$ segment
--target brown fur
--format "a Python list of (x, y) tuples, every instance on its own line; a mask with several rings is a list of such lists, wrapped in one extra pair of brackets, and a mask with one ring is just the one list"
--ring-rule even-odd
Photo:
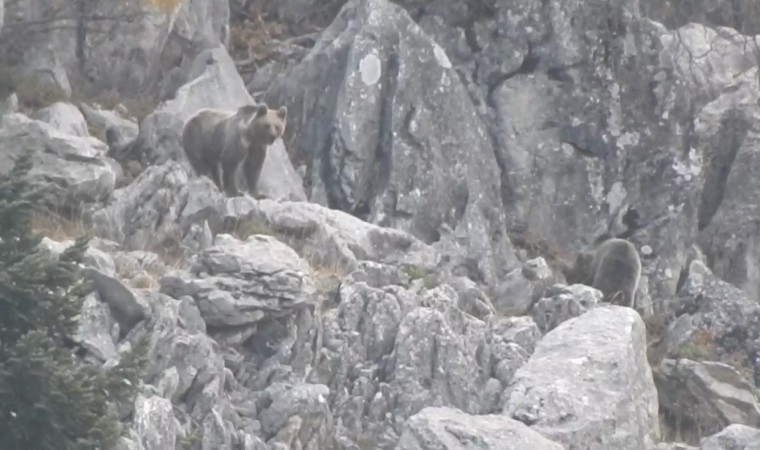
[(228, 196), (240, 196), (236, 182), (236, 174), (242, 164), (247, 182), (247, 188), (251, 196), (257, 184), (266, 155), (267, 147), (283, 134), (286, 124), (287, 108), (283, 106), (277, 110), (270, 109), (264, 104), (255, 106), (246, 105), (233, 112), (210, 109), (201, 110), (188, 120), (183, 129), (183, 148), (188, 159), (195, 172), (200, 176), (206, 175)]
[(593, 254), (579, 253), (572, 271), (573, 281), (588, 285), (600, 290), (603, 294), (603, 301), (630, 307), (634, 307), (635, 295), (641, 272), (641, 261), (635, 246), (625, 239), (613, 238), (599, 242)]

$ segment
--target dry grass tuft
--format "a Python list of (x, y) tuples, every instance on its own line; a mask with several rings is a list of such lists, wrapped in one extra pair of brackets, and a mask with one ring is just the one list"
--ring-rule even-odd
[(88, 231), (85, 227), (80, 217), (68, 218), (63, 215), (53, 211), (47, 210), (37, 210), (32, 216), (31, 225), (33, 233), (34, 232), (60, 242), (70, 239), (74, 239), (87, 233)]

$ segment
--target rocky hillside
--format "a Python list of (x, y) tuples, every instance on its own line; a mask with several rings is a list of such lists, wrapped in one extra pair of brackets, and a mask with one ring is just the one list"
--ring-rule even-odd
[[(90, 363), (110, 367), (144, 335), (150, 334), (150, 365), (133, 405), (121, 415), (129, 431), (121, 440), (121, 450), (218, 449), (593, 449), (760, 449), (760, 227), (760, 82), (758, 40), (760, 9), (748, 1), (588, 0), (584, 2), (527, 0), (242, 0), (26, 1), (0, 0), (0, 174), (9, 173), (21, 152), (34, 151), (34, 181), (53, 186), (55, 209), (34, 220), (46, 248), (58, 255), (82, 233), (93, 233), (84, 271), (96, 290), (85, 302), (76, 339)], [(182, 124), (200, 108), (232, 109), (256, 102), (289, 109), (285, 135), (269, 148), (256, 196), (225, 197), (208, 178), (195, 176), (181, 148)], [(628, 238), (640, 252), (643, 266), (634, 308), (605, 304), (599, 290), (566, 281), (560, 268), (604, 232)]]

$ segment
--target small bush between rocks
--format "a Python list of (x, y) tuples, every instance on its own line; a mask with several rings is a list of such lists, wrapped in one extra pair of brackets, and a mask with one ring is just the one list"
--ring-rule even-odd
[(432, 289), (440, 284), (437, 275), (433, 272), (424, 268), (418, 266), (408, 265), (403, 267), (403, 271), (409, 278), (411, 283), (412, 282), (419, 279), (422, 280), (423, 286), (427, 289)]
[(75, 238), (84, 234), (87, 232), (81, 218), (77, 217), (69, 218), (61, 213), (46, 209), (44, 210), (36, 210), (33, 214), (31, 220), (32, 231), (40, 235), (45, 236), (56, 241), (63, 241)]

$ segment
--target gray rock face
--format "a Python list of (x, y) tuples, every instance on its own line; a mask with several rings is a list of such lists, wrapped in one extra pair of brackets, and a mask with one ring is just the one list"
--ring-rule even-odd
[[(115, 188), (116, 174), (112, 165), (104, 155), (106, 148), (102, 142), (89, 136), (82, 137), (65, 133), (54, 126), (44, 122), (31, 119), (20, 113), (6, 114), (0, 122), (0, 173), (7, 174), (14, 166), (14, 160), (22, 151), (35, 150), (34, 167), (29, 176), (36, 182), (48, 184), (53, 188), (48, 199), (59, 206), (78, 208), (81, 202), (96, 202), (106, 199)], [(71, 131), (62, 125), (64, 130)], [(78, 123), (74, 117), (74, 123)]]
[(89, 137), (89, 134), (85, 118), (78, 108), (72, 104), (61, 102), (57, 102), (42, 109), (35, 111), (34, 118), (48, 124), (61, 133), (72, 136), (83, 137)]
[[(716, 31), (692, 24), (682, 29), (694, 47), (709, 48), (717, 44), (725, 50), (698, 65), (692, 83), (712, 93), (729, 86), (736, 86), (730, 93), (723, 93), (703, 108), (695, 120), (699, 124), (695, 129), (699, 152), (707, 163), (704, 168), (705, 182), (702, 193), (702, 202), (698, 219), (700, 230), (699, 242), (712, 262), (711, 267), (718, 277), (741, 287), (751, 299), (760, 297), (760, 272), (755, 263), (760, 257), (758, 247), (760, 236), (750, 223), (760, 212), (760, 203), (754, 194), (760, 186), (750, 175), (760, 168), (760, 158), (757, 154), (757, 144), (760, 135), (753, 125), (760, 117), (760, 97), (748, 79), (757, 76), (752, 69), (756, 68), (748, 59), (740, 43), (745, 41), (745, 37), (731, 30), (720, 34)], [(738, 75), (743, 82), (735, 82)], [(711, 67), (721, 67), (717, 71)]]
[(147, 399), (139, 394), (135, 402), (135, 423), (137, 432), (142, 445), (145, 450), (159, 450), (174, 449), (176, 440), (175, 421), (171, 402), (167, 399), (153, 396)]
[(734, 424), (727, 427), (717, 434), (704, 438), (700, 442), (700, 450), (755, 450), (760, 449), (760, 429), (750, 427), (745, 425), (738, 424)]
[(731, 424), (741, 424), (756, 427), (760, 426), (760, 407), (751, 385), (731, 366), (721, 363), (708, 361), (698, 362), (685, 359), (676, 360), (664, 359), (653, 375), (658, 389), (660, 408), (681, 420), (686, 419), (698, 424), (704, 434), (719, 431)]
[(310, 203), (300, 202), (277, 202), (266, 200), (255, 202), (245, 198), (227, 199), (223, 214), (224, 220), (253, 224), (276, 233), (282, 239), (302, 255), (308, 255), (312, 263), (324, 268), (340, 268), (349, 271), (357, 267), (358, 261), (368, 261), (399, 265), (403, 268), (412, 268), (427, 272), (435, 271), (440, 262), (440, 255), (432, 248), (405, 232), (370, 224), (348, 214)]
[(297, 164), (305, 162), (309, 168), (310, 200), (348, 212), (370, 222), (405, 230), (428, 244), (440, 242), (441, 251), (449, 254), (456, 269), (494, 287), (506, 270), (516, 265), (506, 233), (501, 207), (499, 175), (486, 129), (445, 52), (415, 24), (406, 12), (386, 0), (349, 1), (308, 55), (285, 78), (270, 89), (265, 98), (288, 105), (291, 127), (300, 131), (287, 145)]
[(566, 447), (547, 439), (521, 422), (500, 415), (471, 416), (455, 409), (428, 407), (411, 417), (407, 422), (395, 450), (463, 450), (467, 449), (512, 450), (534, 449), (539, 450), (561, 450)]
[(132, 291), (131, 291), (117, 279), (109, 276), (93, 268), (85, 268), (82, 273), (92, 282), (100, 300), (108, 304), (114, 316), (115, 320), (119, 323), (121, 330), (124, 334), (146, 316), (147, 306), (141, 303)]
[(78, 322), (78, 329), (76, 335), (72, 338), (95, 356), (102, 362), (108, 361), (115, 358), (118, 359), (118, 353), (114, 344), (112, 333), (114, 324), (107, 304), (100, 301), (96, 295), (88, 295), (83, 302), (82, 309)]
[(195, 278), (189, 271), (174, 271), (161, 278), (161, 291), (175, 298), (180, 298), (187, 295), (194, 298), (198, 305), (201, 315), (208, 326), (220, 328), (250, 327), (270, 315), (278, 316), (292, 309), (310, 302), (314, 293), (314, 286), (310, 276), (310, 267), (293, 250), (273, 237), (258, 235), (251, 236), (247, 241), (242, 242), (228, 235), (218, 235), (214, 245), (201, 253), (198, 259), (198, 267), (193, 269), (193, 273), (202, 274), (202, 278)]
[(550, 332), (540, 341), (527, 363), (516, 372), (514, 379), (505, 393), (507, 399), (503, 413), (527, 424), (545, 436), (565, 445), (569, 449), (639, 449), (651, 447), (659, 434), (657, 394), (646, 356), (645, 325), (636, 312), (629, 308), (614, 306), (605, 306), (593, 309), (578, 317), (568, 320)]
[[(178, 60), (193, 50), (227, 42), (229, 31), (229, 2), (220, 0), (182, 4), (167, 4), (169, 9), (156, 7), (162, 3), (135, 2), (131, 3), (100, 1), (90, 4), (86, 16), (80, 13), (75, 2), (59, 5), (43, 0), (16, 2), (8, 12), (19, 19), (20, 30), (36, 32), (31, 35), (20, 34), (26, 38), (22, 46), (29, 69), (41, 70), (57, 64), (66, 78), (74, 78), (66, 75), (83, 75), (99, 88), (106, 90), (112, 89), (124, 94), (133, 95), (149, 89), (166, 70), (178, 64)], [(80, 19), (86, 35), (77, 36), (77, 26), (31, 26), (39, 21), (44, 25), (51, 18), (60, 21)], [(185, 52), (176, 52), (181, 41)]]
[(577, 317), (601, 303), (602, 297), (602, 293), (596, 289), (580, 284), (576, 284), (557, 289), (553, 288), (546, 292), (548, 296), (540, 299), (532, 307), (530, 313), (533, 318), (543, 332), (547, 332), (555, 328), (563, 322), (574, 317)]
[(128, 250), (139, 250), (156, 247), (163, 248), (173, 243), (161, 241), (174, 238), (175, 246), (192, 222), (206, 220), (214, 221), (223, 201), (223, 197), (215, 188), (210, 179), (200, 178), (188, 182), (188, 176), (179, 163), (170, 162), (159, 166), (151, 166), (129, 185), (115, 191), (105, 207), (95, 208), (85, 218), (100, 235), (116, 241)]
[(130, 118), (124, 117), (124, 115), (117, 111), (113, 111), (102, 109), (96, 106), (92, 106), (82, 103), (80, 107), (88, 126), (105, 138), (109, 129), (116, 130), (116, 134), (119, 138), (116, 144), (123, 147), (123, 146), (137, 138), (139, 131), (137, 123)]
[(757, 384), (760, 362), (756, 357), (760, 348), (760, 306), (736, 287), (719, 279), (699, 260), (692, 262), (684, 284), (676, 297), (668, 299), (665, 303), (669, 321), (662, 343), (663, 352), (667, 357), (715, 360), (732, 365)]

